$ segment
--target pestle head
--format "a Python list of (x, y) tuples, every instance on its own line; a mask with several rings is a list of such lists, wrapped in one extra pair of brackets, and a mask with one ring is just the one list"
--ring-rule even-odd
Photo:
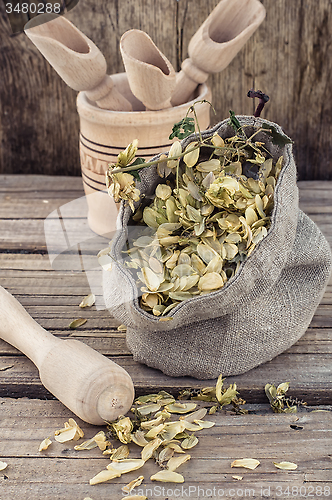
[(130, 409), (134, 399), (134, 388), (132, 380), (128, 373), (120, 366), (101, 354), (79, 341), (70, 339), (64, 341), (59, 339), (57, 344), (53, 346), (44, 358), (39, 368), (42, 384), (68, 408), (80, 418), (86, 422), (96, 425), (105, 425), (105, 420), (111, 421), (124, 414)]

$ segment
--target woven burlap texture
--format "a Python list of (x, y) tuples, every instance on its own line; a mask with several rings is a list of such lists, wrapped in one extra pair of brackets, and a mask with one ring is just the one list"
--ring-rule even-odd
[[(325, 238), (316, 225), (299, 209), (296, 179), (296, 167), (290, 143), (279, 149), (270, 140), (267, 145), (275, 161), (283, 154), (284, 165), (275, 190), (275, 202), (268, 234), (257, 246), (250, 256), (241, 266), (238, 272), (221, 290), (181, 302), (169, 314), (173, 319), (164, 323), (139, 307), (137, 286), (131, 272), (123, 266), (123, 255), (130, 225), (131, 209), (122, 204), (117, 222), (118, 230), (112, 241), (110, 254), (113, 260), (112, 270), (104, 273), (104, 295), (106, 306), (114, 317), (127, 326), (126, 340), (135, 360), (161, 370), (169, 376), (192, 376), (199, 379), (214, 379), (221, 373), (226, 376), (240, 374), (272, 359), (295, 343), (305, 332), (322, 297), (330, 275), (332, 261), (330, 248)], [(157, 183), (161, 181), (154, 167), (141, 171), (141, 181), (137, 187), (147, 196), (153, 195)], [(263, 125), (272, 126), (283, 135), (282, 129), (276, 124), (265, 120), (243, 116), (237, 118), (250, 134), (251, 128)], [(235, 134), (229, 123), (229, 119), (202, 133), (203, 138), (211, 136), (217, 131), (224, 138)], [(183, 148), (193, 140), (192, 136), (182, 141)]]

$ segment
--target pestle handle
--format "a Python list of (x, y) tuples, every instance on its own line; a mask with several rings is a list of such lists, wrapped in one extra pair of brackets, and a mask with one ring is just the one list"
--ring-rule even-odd
[(35, 322), (18, 301), (4, 289), (0, 286), (0, 337), (24, 353), (32, 360), (39, 370), (41, 380), (44, 386), (66, 406), (83, 420), (91, 424), (100, 425), (104, 424), (105, 420), (112, 421), (129, 410), (134, 398), (134, 389), (132, 381), (129, 375), (124, 369), (94, 350), (79, 341), (58, 339), (48, 332)]
[(16, 299), (8, 292), (4, 288), (0, 287), (0, 338), (12, 345), (29, 357), (37, 367), (40, 366), (43, 360), (51, 348), (55, 346), (61, 341), (45, 330), (39, 325), (33, 319)]

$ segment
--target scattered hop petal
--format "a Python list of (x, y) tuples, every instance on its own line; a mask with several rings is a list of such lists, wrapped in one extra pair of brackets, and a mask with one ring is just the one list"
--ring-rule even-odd
[(236, 460), (231, 463), (231, 467), (241, 467), (253, 470), (261, 463), (258, 460), (249, 458), (245, 458), (247, 459), (240, 459)]
[[(143, 480), (144, 480), (144, 476), (139, 476), (139, 477), (133, 480), (129, 483), (126, 485), (122, 487), (122, 491), (126, 493), (130, 494), (130, 492), (138, 486), (140, 486)], [(126, 498), (128, 499), (128, 495)], [(145, 496), (144, 498), (146, 498)]]
[(167, 470), (171, 471), (172, 472), (174, 471), (184, 463), (190, 460), (191, 456), (189, 454), (187, 455), (181, 455), (176, 457), (172, 457), (167, 463)]
[(198, 439), (196, 436), (192, 435), (190, 437), (186, 438), (182, 441), (181, 445), (183, 449), (190, 449), (197, 445), (198, 443)]
[(198, 424), (201, 428), (210, 428), (214, 426), (215, 424), (215, 422), (209, 421), (198, 420), (194, 420), (194, 422)]
[(159, 184), (156, 189), (155, 193), (157, 197), (165, 201), (172, 195), (172, 191), (171, 187), (165, 184)]
[[(169, 152), (169, 157), (175, 157), (175, 158), (180, 156), (182, 152), (182, 147), (180, 141), (175, 141), (172, 145)], [(168, 160), (167, 165), (168, 168), (175, 168), (178, 164), (179, 160), (175, 159), (176, 160)]]
[(70, 418), (67, 423), (66, 421), (65, 423), (65, 427), (62, 429), (55, 431), (55, 440), (61, 443), (66, 442), (72, 440), (78, 440), (83, 437), (84, 437), (84, 433), (80, 427), (78, 425), (74, 419)]
[(162, 432), (161, 433), (161, 438), (166, 441), (170, 441), (178, 434), (179, 434), (185, 430), (185, 423), (182, 421), (174, 421), (176, 422), (172, 422), (166, 423), (164, 428)]
[(126, 325), (122, 324), (118, 326), (117, 329), (119, 332), (126, 332), (127, 330), (127, 329)]
[(108, 442), (104, 431), (100, 431), (93, 437), (93, 441), (94, 440), (101, 451), (104, 451), (106, 448), (110, 443)]
[(119, 473), (120, 475), (123, 474), (136, 470), (142, 467), (145, 463), (146, 462), (142, 459), (124, 459), (120, 460), (112, 461), (107, 467), (108, 471), (111, 471)]
[(126, 417), (122, 418), (118, 421), (111, 424), (114, 431), (115, 431), (118, 438), (123, 444), (128, 444), (131, 440), (131, 433), (133, 429), (133, 425), (129, 417)]
[(0, 471), (4, 470), (8, 465), (7, 463), (0, 461)]
[(93, 305), (94, 305), (96, 299), (94, 294), (92, 293), (88, 294), (90, 295), (85, 296), (79, 305), (79, 307), (83, 308), (90, 307)]
[(102, 255), (98, 257), (98, 262), (101, 267), (106, 271), (110, 271), (112, 270), (113, 260), (109, 255)]
[(188, 422), (194, 422), (197, 420), (203, 421), (200, 419), (203, 419), (207, 413), (207, 409), (205, 408), (200, 408), (200, 409), (193, 412), (187, 415), (182, 416), (181, 415), (180, 420), (184, 420)]
[(153, 454), (154, 451), (161, 445), (162, 441), (163, 440), (159, 438), (155, 438), (154, 440), (150, 442), (143, 448), (141, 452), (141, 456), (144, 461), (144, 462), (150, 458)]
[(197, 142), (192, 142), (194, 143), (191, 143), (187, 146), (185, 151), (186, 153), (183, 158), (184, 163), (190, 168), (194, 166), (197, 162), (199, 157), (200, 149), (201, 148), (194, 149), (192, 152), (191, 150), (197, 146)]
[(146, 433), (145, 437), (149, 439), (153, 439), (157, 437), (157, 436), (164, 428), (164, 424), (162, 423), (151, 429)]
[(150, 268), (146, 267), (142, 267), (142, 274), (146, 285), (151, 291), (156, 292), (161, 284), (161, 280), (159, 276), (153, 272)]
[(242, 480), (243, 478), (243, 476), (233, 475), (232, 478), (238, 480)]
[(128, 457), (130, 452), (128, 446), (126, 445), (121, 445), (120, 447), (111, 451), (110, 456), (111, 460), (120, 460), (124, 459)]
[(166, 461), (170, 460), (170, 458), (172, 458), (175, 452), (176, 451), (168, 446), (161, 450), (158, 456), (158, 463), (161, 464)]
[(72, 329), (76, 329), (81, 326), (85, 324), (87, 321), (87, 319), (83, 318), (79, 318), (75, 320), (74, 320), (69, 324), (69, 328)]
[(217, 159), (212, 159), (207, 161), (199, 163), (196, 167), (196, 169), (200, 172), (207, 173), (211, 172), (216, 171), (219, 169), (220, 169), (220, 161)]
[(131, 438), (134, 443), (139, 446), (143, 447), (147, 445), (148, 443), (149, 442), (145, 439), (145, 435), (143, 431), (139, 430), (138, 430), (133, 434), (132, 433)]
[(223, 148), (225, 145), (224, 140), (219, 136), (217, 132), (212, 136), (211, 143), (216, 147)]
[(191, 412), (197, 407), (197, 404), (195, 403), (183, 403), (185, 404), (179, 403), (172, 403), (174, 404), (165, 407), (166, 410), (170, 413), (178, 413), (182, 414), (186, 413)]
[(102, 483), (121, 476), (121, 473), (113, 470), (103, 470), (95, 476), (90, 480), (90, 485), (94, 485)]
[(182, 475), (175, 472), (170, 471), (166, 470), (161, 470), (163, 471), (158, 472), (150, 477), (150, 480), (153, 481), (167, 482), (182, 483), (184, 482), (184, 478)]
[(130, 496), (126, 496), (121, 499), (122, 500), (148, 500), (148, 498), (146, 496), (142, 495), (128, 495)]
[(276, 468), (284, 470), (296, 470), (298, 466), (294, 463), (290, 462), (283, 461), (285, 462), (276, 463), (278, 462), (273, 462)]
[(150, 414), (160, 410), (161, 406), (160, 404), (156, 403), (151, 403), (153, 404), (149, 404), (141, 406), (136, 410), (143, 416), (150, 415)]
[(52, 442), (49, 438), (45, 438), (47, 439), (44, 439), (41, 443), (39, 447), (39, 452), (43, 451), (48, 449), (48, 448), (52, 443)]
[(90, 450), (95, 448), (98, 446), (96, 442), (93, 438), (89, 439), (90, 440), (85, 441), (79, 445), (74, 446), (74, 449), (78, 451), (85, 450)]
[(167, 447), (173, 450), (174, 450), (175, 453), (179, 453), (184, 454), (185, 452), (180, 446), (180, 445), (175, 442), (172, 442), (168, 444)]
[(223, 287), (224, 283), (222, 276), (219, 274), (214, 272), (210, 272), (201, 277), (198, 283), (198, 288), (202, 291), (207, 291), (216, 290), (222, 287)]

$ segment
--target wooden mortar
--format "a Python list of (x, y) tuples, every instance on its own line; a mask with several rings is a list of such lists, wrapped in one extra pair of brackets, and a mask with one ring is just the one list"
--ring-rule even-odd
[[(144, 106), (131, 93), (126, 74), (122, 73), (112, 76), (115, 86), (119, 86), (123, 95), (130, 101), (133, 107), (134, 112), (119, 112), (101, 109), (88, 99), (85, 92), (79, 93), (77, 100), (77, 107), (80, 118), (80, 154), (83, 183), (88, 205), (88, 222), (91, 229), (97, 234), (112, 237), (116, 228), (116, 218), (120, 204), (116, 204), (106, 191), (105, 174), (110, 164), (116, 163), (118, 154), (122, 151), (135, 139), (139, 140), (137, 155), (144, 158), (148, 161), (160, 152), (167, 152), (170, 148), (173, 141), (169, 140), (173, 125), (185, 117), (189, 107), (197, 100), (211, 100), (211, 92), (206, 84), (199, 86), (195, 94), (191, 95), (190, 101), (175, 107), (157, 111), (144, 111)], [(210, 106), (206, 102), (197, 106), (196, 110), (201, 130), (206, 129), (210, 123)]]

